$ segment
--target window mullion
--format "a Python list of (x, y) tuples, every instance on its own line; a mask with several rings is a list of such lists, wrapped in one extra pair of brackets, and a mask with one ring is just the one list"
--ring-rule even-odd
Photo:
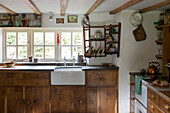
[(43, 32), (43, 40), (44, 44), (43, 42), (44, 46), (43, 44), (44, 48), (43, 46), (44, 50), (44, 54), (43, 52), (44, 56), (44, 60), (45, 58), (45, 32)]
[(16, 32), (16, 59), (18, 59), (18, 32)]
[(73, 53), (72, 49), (73, 37), (73, 33), (71, 31), (71, 60), (73, 57)]

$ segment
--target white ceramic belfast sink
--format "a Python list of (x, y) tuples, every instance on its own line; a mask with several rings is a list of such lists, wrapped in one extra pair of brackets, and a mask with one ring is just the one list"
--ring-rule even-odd
[(56, 67), (56, 69), (55, 70), (51, 72), (51, 85), (85, 85), (85, 73), (86, 72), (82, 71), (82, 67), (72, 66), (59, 66), (61, 67)]

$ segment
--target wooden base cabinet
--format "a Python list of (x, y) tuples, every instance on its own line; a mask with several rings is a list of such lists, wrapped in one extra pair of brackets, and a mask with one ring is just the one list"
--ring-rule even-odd
[(39, 88), (27, 87), (3, 87), (5, 88), (0, 88), (0, 113), (49, 113), (49, 98), (48, 87)]
[(0, 113), (24, 113), (24, 104), (22, 104), (23, 100), (23, 88), (21, 87), (15, 87), (17, 88), (9, 87), (4, 87), (2, 88), (1, 86), (0, 91)]
[(54, 87), (51, 87), (50, 92), (51, 109), (50, 107), (51, 111), (51, 113), (85, 113), (85, 88), (83, 87), (79, 87), (75, 86), (71, 87), (67, 86), (58, 86)]
[(117, 88), (112, 87), (88, 88), (76, 86), (68, 87), (70, 86), (55, 86), (57, 87), (52, 87), (50, 90), (51, 112), (52, 113), (117, 113), (117, 91), (116, 93)]
[(0, 113), (118, 113), (118, 78), (118, 74), (117, 70), (99, 70), (97, 71), (90, 71), (86, 72), (86, 85), (82, 86), (50, 86), (50, 72), (39, 72), (33, 71), (35, 72), (28, 71), (0, 72)]

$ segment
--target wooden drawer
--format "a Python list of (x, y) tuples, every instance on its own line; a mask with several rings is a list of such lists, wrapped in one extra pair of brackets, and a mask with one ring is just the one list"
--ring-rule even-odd
[(130, 104), (133, 106), (135, 106), (135, 100), (130, 100)]
[(130, 76), (130, 83), (135, 84), (135, 76)]
[(48, 73), (50, 72), (38, 72), (40, 73), (36, 72), (24, 72), (23, 75), (24, 79), (49, 79), (50, 74)]
[(155, 92), (148, 88), (148, 95), (147, 95), (149, 99), (150, 99), (156, 103), (159, 103), (159, 97)]
[(130, 113), (135, 113), (135, 107), (132, 105), (130, 105)]
[(162, 98), (160, 98), (160, 102), (159, 103), (163, 110), (167, 112), (168, 113), (170, 113), (170, 103), (164, 99)]
[(12, 72), (0, 72), (0, 80), (5, 79), (22, 79), (23, 78), (22, 73)]
[(148, 99), (147, 103), (148, 101), (148, 103), (147, 107), (150, 112), (155, 113), (166, 113), (162, 110), (156, 105), (154, 103), (152, 100)]
[(11, 73), (13, 72), (7, 73), (0, 73), (2, 74), (0, 81), (0, 86), (49, 86), (50, 84), (50, 80), (49, 82), (50, 77), (48, 76), (50, 76), (48, 72), (35, 72), (28, 71), (24, 72), (15, 72)]
[(135, 92), (131, 90), (130, 91), (130, 97), (135, 98)]
[(86, 71), (86, 80), (87, 86), (97, 86), (95, 87), (100, 86), (117, 86), (117, 78), (118, 80), (117, 75), (118, 74), (116, 70), (100, 70), (98, 71)]

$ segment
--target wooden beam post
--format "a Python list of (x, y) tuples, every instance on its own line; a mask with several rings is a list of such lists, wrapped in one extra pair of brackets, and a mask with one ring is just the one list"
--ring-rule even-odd
[(164, 6), (170, 4), (170, 0), (167, 0), (163, 1), (154, 5), (151, 6), (143, 9), (138, 12), (143, 13), (150, 11)]
[(0, 9), (1, 9), (13, 15), (17, 15), (18, 14), (5, 6), (1, 4), (0, 5)]
[(88, 15), (92, 12), (106, 0), (97, 0), (90, 8), (85, 14), (86, 15)]
[(65, 14), (66, 9), (68, 1), (69, 0), (60, 0), (60, 4), (61, 12), (61, 16), (64, 16)]
[(33, 0), (25, 0), (26, 3), (36, 14), (41, 15), (42, 14), (37, 7), (32, 1)]
[(110, 10), (110, 14), (115, 14), (123, 10), (136, 4), (145, 0), (131, 0), (127, 2), (121, 6), (111, 11)]

